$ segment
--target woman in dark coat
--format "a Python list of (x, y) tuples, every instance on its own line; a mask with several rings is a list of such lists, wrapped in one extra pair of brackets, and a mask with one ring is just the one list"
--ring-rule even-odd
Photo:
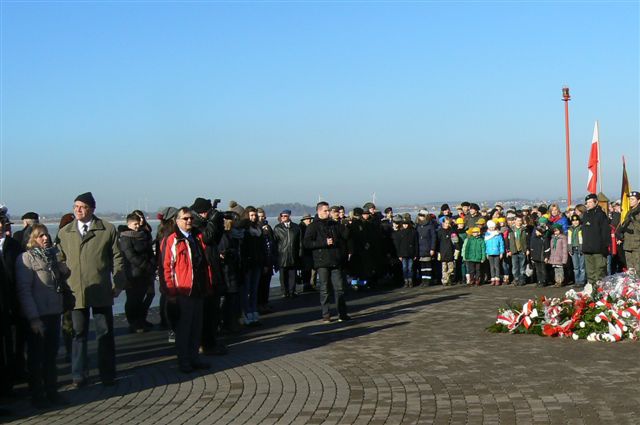
[(413, 261), (418, 255), (418, 236), (417, 232), (410, 221), (404, 221), (399, 229), (392, 234), (392, 238), (397, 256), (402, 264), (404, 283), (404, 287), (413, 287)]
[(50, 404), (69, 404), (57, 391), (57, 375), (56, 358), (59, 347), (61, 315), (63, 311), (63, 292), (66, 288), (66, 279), (71, 275), (65, 264), (57, 261), (57, 248), (52, 246), (51, 238), (45, 225), (35, 224), (33, 228), (27, 244), (28, 251), (19, 256), (16, 263), (16, 277), (18, 298), (23, 314), (29, 322), (30, 328), (27, 336), (28, 356), (28, 364), (30, 375), (29, 383), (33, 405), (38, 408), (47, 408)]
[(243, 308), (244, 318), (244, 323), (249, 326), (260, 324), (259, 320), (259, 316), (257, 308), (259, 283), (262, 271), (266, 264), (265, 253), (265, 244), (264, 235), (259, 222), (256, 208), (249, 206), (245, 208), (241, 224), (245, 231), (242, 253), (242, 262), (244, 277), (244, 283), (241, 295), (241, 304)]

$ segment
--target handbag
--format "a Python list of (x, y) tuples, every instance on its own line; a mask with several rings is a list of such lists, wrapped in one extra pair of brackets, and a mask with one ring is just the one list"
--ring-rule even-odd
[(531, 277), (533, 274), (533, 269), (530, 263), (528, 261), (525, 266), (524, 274), (528, 277)]
[(73, 310), (75, 307), (76, 300), (73, 292), (66, 281), (64, 281), (59, 284), (58, 292), (62, 294), (63, 300), (63, 312), (65, 313)]

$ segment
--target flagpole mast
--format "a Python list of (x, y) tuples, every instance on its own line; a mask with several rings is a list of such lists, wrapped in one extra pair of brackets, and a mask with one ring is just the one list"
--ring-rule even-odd
[(602, 188), (602, 178), (601, 165), (602, 159), (601, 161), (600, 146), (599, 125), (599, 123), (596, 119), (596, 126), (598, 133), (597, 147), (598, 149), (598, 179), (599, 183), (600, 193), (603, 193)]
[(567, 172), (567, 206), (571, 205), (572, 198), (571, 193), (571, 172), (570, 149), (570, 144), (569, 121), (569, 113), (568, 102), (570, 99), (569, 87), (565, 85), (562, 89), (563, 96), (563, 100), (565, 103), (565, 121), (566, 143), (566, 150)]

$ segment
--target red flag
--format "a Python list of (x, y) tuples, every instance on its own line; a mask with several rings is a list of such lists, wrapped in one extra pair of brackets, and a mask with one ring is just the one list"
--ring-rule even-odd
[(587, 191), (590, 193), (597, 193), (598, 168), (599, 158), (598, 152), (599, 154), (598, 143), (599, 145), (598, 124), (596, 120), (594, 128), (593, 136), (588, 164), (588, 180)]

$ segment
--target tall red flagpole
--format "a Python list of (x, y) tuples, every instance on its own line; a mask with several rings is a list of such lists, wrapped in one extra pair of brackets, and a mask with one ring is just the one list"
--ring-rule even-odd
[(571, 205), (572, 198), (571, 193), (571, 175), (570, 146), (569, 123), (569, 114), (568, 101), (570, 100), (569, 87), (567, 86), (562, 87), (563, 99), (562, 99), (565, 103), (565, 119), (566, 141), (566, 150), (567, 172), (567, 206)]

